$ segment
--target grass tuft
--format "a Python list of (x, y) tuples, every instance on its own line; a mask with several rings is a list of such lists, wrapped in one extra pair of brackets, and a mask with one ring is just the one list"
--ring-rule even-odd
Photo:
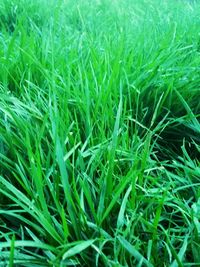
[(7, 0), (0, 3), (0, 266), (106, 266), (110, 267), (141, 266), (199, 266), (200, 218), (200, 105), (199, 97), (200, 89), (200, 5), (198, 1), (181, 0), (175, 1), (144, 0), (126, 1), (85, 0), (81, 1), (30, 0), (28, 6), (25, 0)]

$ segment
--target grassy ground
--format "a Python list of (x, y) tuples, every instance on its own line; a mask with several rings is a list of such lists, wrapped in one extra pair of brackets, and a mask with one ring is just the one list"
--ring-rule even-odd
[(0, 266), (114, 266), (169, 266), (173, 267), (190, 266), (200, 266), (200, 83), (200, 5), (194, 1), (153, 0), (99, 1), (29, 0), (7, 0), (0, 2)]

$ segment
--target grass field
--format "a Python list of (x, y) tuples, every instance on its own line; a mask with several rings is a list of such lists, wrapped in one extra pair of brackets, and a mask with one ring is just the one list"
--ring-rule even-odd
[(200, 5), (199, 1), (151, 0), (76, 0), (5, 0), (0, 2), (0, 266), (32, 266), (49, 266), (62, 267), (66, 266), (151, 267), (167, 267), (200, 266)]

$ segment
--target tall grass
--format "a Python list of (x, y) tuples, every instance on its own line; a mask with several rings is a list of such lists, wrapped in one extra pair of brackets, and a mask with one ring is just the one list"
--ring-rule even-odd
[(200, 266), (200, 189), (200, 100), (200, 7), (199, 2), (146, 0), (124, 1), (62, 1), (32, 0), (28, 2), (24, 0), (9, 0), (0, 2), (0, 266), (195, 266)]

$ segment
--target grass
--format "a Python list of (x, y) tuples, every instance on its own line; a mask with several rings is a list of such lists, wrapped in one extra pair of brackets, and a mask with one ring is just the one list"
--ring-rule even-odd
[(196, 1), (145, 0), (125, 1), (64, 1), (30, 0), (28, 6), (25, 0), (8, 0), (0, 2), (0, 266), (124, 266), (169, 266), (173, 267), (190, 266), (200, 266), (200, 189), (200, 103), (199, 99), (200, 87), (200, 4)]

